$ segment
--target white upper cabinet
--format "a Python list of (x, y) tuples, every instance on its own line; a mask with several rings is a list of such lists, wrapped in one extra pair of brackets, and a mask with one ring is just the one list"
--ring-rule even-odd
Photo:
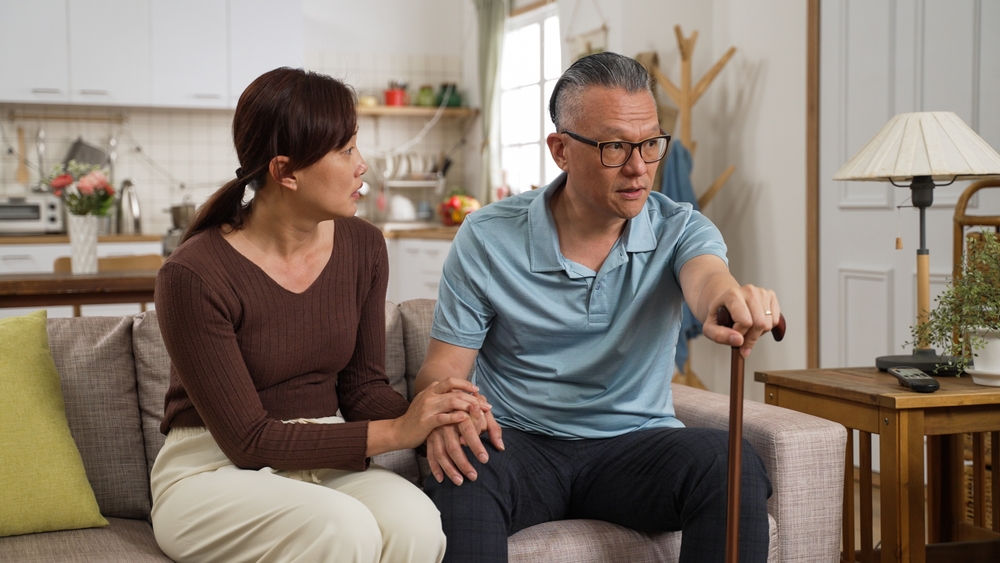
[(153, 106), (172, 107), (227, 108), (228, 85), (227, 20), (227, 0), (151, 0), (152, 76), (152, 102)]
[(303, 18), (301, 0), (32, 0), (16, 1), (0, 0), (0, 102), (207, 108), (233, 108), (246, 86), (261, 73), (280, 66), (303, 67)]
[(65, 103), (69, 101), (68, 45), (66, 4), (64, 0), (33, 0), (29, 2), (0, 2), (0, 80), (0, 101), (43, 103)]
[(148, 0), (73, 0), (68, 3), (68, 17), (70, 102), (89, 105), (110, 105), (147, 106), (151, 104), (150, 35), (150, 14)]
[(303, 68), (303, 18), (301, 0), (231, 0), (229, 4), (230, 38), (230, 72), (229, 107), (235, 107), (240, 95), (253, 80), (265, 72), (283, 66)]

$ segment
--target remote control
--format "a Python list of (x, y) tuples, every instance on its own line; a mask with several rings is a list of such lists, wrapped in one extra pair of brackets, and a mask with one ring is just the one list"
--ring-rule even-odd
[(895, 367), (888, 369), (888, 372), (897, 378), (901, 385), (907, 387), (916, 392), (927, 393), (933, 392), (939, 389), (940, 385), (938, 381), (921, 370), (913, 367)]

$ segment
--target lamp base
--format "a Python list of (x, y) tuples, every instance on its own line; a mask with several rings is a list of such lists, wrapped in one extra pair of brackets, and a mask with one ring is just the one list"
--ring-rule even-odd
[(919, 369), (932, 376), (959, 376), (963, 372), (957, 368), (956, 363), (957, 357), (938, 355), (934, 349), (917, 349), (913, 354), (907, 355), (882, 356), (876, 358), (876, 367), (883, 372), (894, 367), (913, 367)]

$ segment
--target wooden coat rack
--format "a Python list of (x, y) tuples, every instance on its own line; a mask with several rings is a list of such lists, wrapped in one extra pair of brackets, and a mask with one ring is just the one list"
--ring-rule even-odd
[[(674, 29), (681, 58), (681, 72), (680, 87), (674, 84), (659, 68), (657, 54), (653, 52), (640, 53), (636, 58), (658, 82), (678, 109), (680, 121), (680, 142), (689, 149), (693, 157), (697, 148), (697, 142), (692, 139), (692, 109), (722, 69), (736, 52), (736, 47), (730, 47), (699, 80), (692, 88), (691, 67), (694, 49), (698, 35), (698, 30), (693, 31), (690, 37), (685, 38), (679, 25), (675, 25)], [(697, 199), (699, 208), (704, 209), (713, 199), (736, 170), (733, 165), (729, 165)], [(691, 368), (690, 353), (683, 370), (674, 376), (673, 381), (687, 385), (707, 389)]]

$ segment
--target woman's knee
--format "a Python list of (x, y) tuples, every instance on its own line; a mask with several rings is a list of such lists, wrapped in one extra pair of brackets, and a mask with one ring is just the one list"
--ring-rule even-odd
[(389, 515), (379, 515), (378, 519), (383, 541), (382, 562), (421, 562), (440, 561), (445, 554), (446, 541), (439, 512), (431, 500), (419, 490), (414, 489), (415, 495), (411, 498), (400, 499), (399, 508)]

